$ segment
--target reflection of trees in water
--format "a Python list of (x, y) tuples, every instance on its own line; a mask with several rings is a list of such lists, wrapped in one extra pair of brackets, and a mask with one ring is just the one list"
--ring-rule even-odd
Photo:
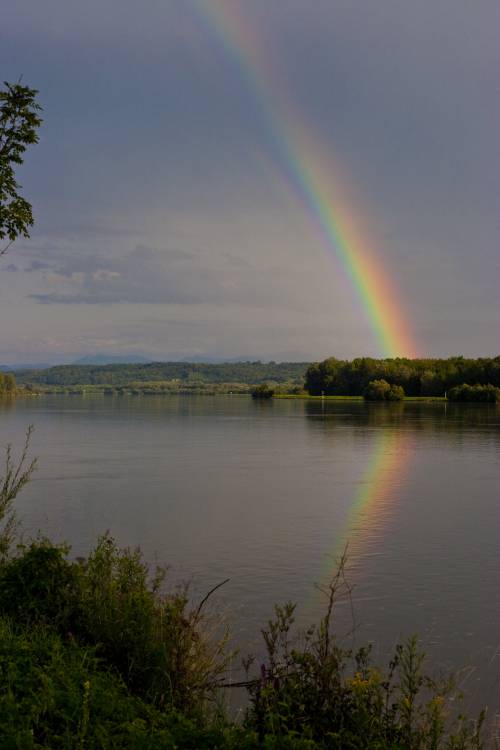
[(368, 428), (397, 429), (419, 433), (423, 436), (435, 434), (446, 435), (448, 440), (461, 443), (465, 440), (474, 441), (478, 439), (484, 440), (485, 433), (495, 442), (500, 440), (500, 406), (492, 404), (451, 404), (446, 402), (420, 403), (411, 402), (391, 403), (333, 402), (325, 401), (304, 401), (306, 415), (315, 426), (320, 422), (326, 433), (335, 432), (340, 426), (356, 428), (364, 427)]

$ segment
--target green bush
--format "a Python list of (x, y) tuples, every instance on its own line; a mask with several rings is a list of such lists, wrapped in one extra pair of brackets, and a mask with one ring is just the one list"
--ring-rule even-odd
[(22, 549), (22, 554), (12, 559), (6, 564), (0, 567), (0, 613), (13, 618), (16, 622), (26, 625), (48, 624), (58, 632), (65, 633), (72, 630), (81, 615), (79, 599), (80, 595), (79, 579), (77, 566), (67, 561), (68, 548), (55, 546), (45, 540), (39, 540)]
[(207, 699), (217, 702), (225, 670), (224, 639), (213, 639), (202, 614), (204, 604), (190, 608), (185, 588), (161, 595), (162, 571), (151, 576), (138, 550), (119, 550), (111, 537), (105, 535), (87, 560), (69, 561), (67, 548), (40, 540), (20, 549), (17, 556), (0, 564), (0, 735), (3, 748), (149, 748), (195, 748), (320, 750), (330, 748), (378, 748), (382, 750), (479, 749), (482, 718), (475, 722), (456, 714), (451, 683), (435, 681), (426, 674), (416, 638), (398, 648), (387, 670), (371, 665), (369, 648), (354, 653), (339, 646), (332, 631), (333, 611), (338, 598), (344, 594), (344, 560), (331, 584), (324, 591), (327, 596), (325, 616), (300, 636), (293, 635), (295, 605), (276, 606), (276, 616), (262, 632), (267, 655), (258, 675), (246, 681), (250, 702), (243, 727), (238, 727), (207, 708)]
[(364, 399), (371, 401), (400, 401), (404, 399), (405, 395), (404, 390), (401, 386), (393, 384), (391, 385), (384, 379), (370, 381), (363, 393)]
[(0, 395), (10, 395), (15, 393), (16, 389), (16, 382), (14, 376), (10, 373), (4, 373), (0, 372)]
[(181, 588), (162, 595), (164, 572), (158, 569), (152, 578), (139, 550), (119, 549), (112, 538), (106, 536), (101, 539), (87, 561), (81, 564), (81, 598), (83, 614), (79, 630), (85, 640), (99, 646), (99, 651), (107, 661), (117, 669), (131, 689), (155, 704), (168, 704), (178, 707), (189, 713), (197, 710), (205, 700), (213, 696), (219, 677), (226, 665), (225, 648), (226, 636), (223, 632), (219, 638), (211, 636), (201, 610), (190, 608), (186, 588)]
[(451, 401), (462, 402), (488, 402), (492, 403), (496, 402), (500, 402), (500, 389), (490, 384), (486, 385), (478, 385), (471, 386), (465, 383), (451, 389), (447, 394), (447, 398)]
[(251, 393), (253, 399), (270, 399), (274, 396), (275, 390), (267, 384), (261, 384), (253, 389)]
[(117, 674), (104, 668), (94, 649), (78, 646), (74, 640), (64, 640), (46, 628), (21, 628), (5, 618), (0, 618), (0, 746), (6, 750), (113, 750), (173, 750), (177, 748), (223, 748), (229, 750), (258, 747), (250, 732), (244, 737), (240, 729), (213, 722), (203, 726), (174, 711), (161, 711), (132, 695)]
[(207, 700), (214, 697), (219, 679), (226, 666), (226, 633), (222, 632), (217, 636), (211, 631), (201, 608), (190, 608), (186, 589), (175, 590), (167, 594), (162, 594), (163, 573), (159, 570), (152, 579), (139, 550), (119, 549), (112, 538), (104, 536), (86, 561), (72, 562), (67, 559), (68, 548), (54, 546), (43, 540), (34, 542), (0, 567), (0, 614), (12, 617), (20, 624), (37, 626), (48, 625), (61, 637), (70, 637), (80, 644), (95, 647), (100, 658), (122, 678), (130, 691), (153, 704), (181, 708), (186, 714), (193, 715), (201, 711)]

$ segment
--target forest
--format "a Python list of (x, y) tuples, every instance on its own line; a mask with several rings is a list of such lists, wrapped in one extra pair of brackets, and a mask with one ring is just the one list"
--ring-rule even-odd
[[(22, 388), (71, 392), (91, 388), (119, 393), (123, 390), (140, 393), (251, 393), (255, 387), (268, 385), (278, 393), (306, 392), (312, 396), (366, 396), (374, 382), (381, 382), (401, 397), (445, 397), (448, 393), (453, 400), (495, 400), (495, 392), (448, 392), (462, 385), (500, 387), (500, 356), (474, 359), (458, 356), (445, 359), (434, 358), (418, 359), (378, 359), (366, 357), (344, 360), (332, 357), (316, 363), (294, 362), (240, 362), (213, 364), (169, 362), (99, 365), (62, 365), (40, 370), (20, 370), (15, 373), (17, 382)], [(0, 391), (16, 388), (12, 374), (0, 375)]]
[(500, 386), (500, 357), (469, 359), (459, 356), (446, 359), (388, 359), (356, 358), (351, 361), (329, 358), (321, 362), (311, 364), (306, 371), (305, 380), (305, 389), (312, 395), (339, 395), (352, 396), (363, 395), (372, 381), (383, 380), (390, 384), (402, 387), (406, 396), (445, 396), (448, 390), (463, 384)]
[(287, 363), (237, 362), (233, 363), (207, 364), (176, 362), (158, 362), (145, 364), (84, 365), (63, 365), (41, 370), (21, 370), (16, 372), (16, 381), (22, 385), (42, 385), (59, 386), (92, 385), (127, 386), (132, 383), (148, 383), (172, 381), (193, 385), (230, 383), (252, 385), (268, 382), (302, 385), (308, 363), (293, 362)]

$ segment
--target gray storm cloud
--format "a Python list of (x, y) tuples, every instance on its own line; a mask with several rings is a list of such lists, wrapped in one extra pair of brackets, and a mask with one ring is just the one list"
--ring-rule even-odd
[[(230, 56), (185, 0), (165, 4), (107, 3), (66, 4), (59, 0), (19, 0), (2, 10), (2, 77), (8, 80), (20, 77), (39, 89), (45, 117), (40, 143), (30, 151), (20, 177), (37, 219), (31, 241), (15, 246), (0, 268), (0, 314), (13, 320), (8, 346), (13, 358), (22, 339), (24, 353), (39, 340), (39, 320), (62, 342), (87, 339), (103, 305), (121, 312), (106, 337), (118, 347), (127, 330), (141, 331), (150, 348), (161, 350), (174, 306), (177, 333), (182, 329), (183, 349), (206, 349), (208, 354), (296, 352), (299, 358), (378, 353), (371, 328), (338, 260), (327, 261), (322, 241), (303, 208), (287, 190), (259, 95), (248, 83), (235, 56)], [(443, 0), (414, 3), (320, 0), (312, 5), (297, 0), (257, 1), (241, 5), (261, 31), (260, 43), (266, 46), (292, 101), (325, 148), (339, 156), (361, 198), (360, 218), (374, 228), (373, 241), (382, 267), (395, 283), (423, 354), (488, 354), (498, 350), (499, 196), (498, 91), (500, 5), (493, 0), (464, 4)], [(145, 307), (153, 305), (165, 325), (151, 326)], [(61, 308), (78, 310), (78, 315), (60, 315)], [(300, 344), (298, 331), (308, 331)]]

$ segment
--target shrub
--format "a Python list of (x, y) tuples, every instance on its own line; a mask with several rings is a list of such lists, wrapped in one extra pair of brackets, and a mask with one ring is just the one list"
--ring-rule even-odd
[(0, 372), (0, 396), (5, 394), (10, 395), (15, 393), (16, 389), (16, 382), (14, 376), (10, 373), (4, 373)]
[(261, 384), (253, 389), (251, 393), (253, 399), (271, 399), (274, 395), (275, 390), (267, 384)]
[(401, 386), (393, 384), (390, 388), (390, 390), (387, 396), (387, 400), (392, 401), (400, 401), (404, 400), (405, 396), (404, 390)]
[(67, 549), (40, 540), (20, 549), (18, 556), (0, 565), (0, 734), (5, 748), (144, 748), (149, 750), (195, 748), (320, 750), (330, 748), (423, 749), (480, 748), (481, 716), (476, 723), (452, 713), (451, 684), (433, 680), (423, 671), (423, 658), (415, 638), (398, 648), (386, 671), (372, 666), (367, 647), (354, 654), (338, 645), (332, 630), (334, 607), (339, 598), (349, 592), (344, 579), (344, 559), (330, 585), (323, 590), (327, 597), (325, 616), (300, 637), (293, 635), (295, 605), (276, 606), (276, 617), (262, 630), (267, 657), (257, 677), (246, 682), (251, 702), (243, 728), (213, 718), (213, 712), (206, 712), (206, 700), (216, 699), (225, 669), (224, 640), (212, 638), (202, 614), (206, 598), (195, 608), (189, 606), (185, 588), (161, 595), (162, 571), (151, 577), (139, 551), (121, 550), (110, 536), (104, 536), (88, 559), (76, 563), (67, 559)]
[(34, 542), (0, 567), (0, 612), (25, 625), (47, 625), (61, 636), (74, 638), (78, 643), (95, 647), (100, 658), (120, 675), (130, 691), (153, 704), (181, 708), (187, 714), (192, 715), (200, 710), (208, 699), (214, 697), (220, 676), (226, 667), (226, 632), (213, 633), (201, 607), (190, 608), (186, 588), (163, 594), (160, 589), (164, 578), (161, 570), (150, 580), (149, 570), (138, 550), (119, 549), (111, 537), (103, 536), (87, 560), (72, 562), (67, 559), (68, 548), (55, 546), (44, 540)]
[(55, 546), (45, 540), (39, 540), (22, 549), (22, 553), (0, 567), (0, 612), (12, 618), (17, 622), (24, 625), (39, 624), (49, 625), (58, 632), (65, 634), (73, 629), (81, 614), (79, 603), (79, 579), (77, 567), (65, 559), (69, 548)]
[(471, 386), (465, 383), (448, 390), (447, 397), (450, 401), (463, 402), (500, 402), (500, 389), (490, 384), (486, 385), (478, 385)]
[(117, 673), (104, 669), (93, 648), (79, 646), (75, 641), (64, 640), (46, 628), (23, 629), (0, 617), (0, 727), (1, 747), (26, 750), (81, 750), (95, 748), (110, 750), (159, 750), (224, 748), (228, 750), (258, 747), (250, 732), (245, 739), (240, 729), (210, 722), (204, 727), (176, 711), (160, 711), (131, 694)]
[(386, 380), (381, 379), (371, 381), (363, 393), (364, 399), (371, 401), (399, 401), (403, 400), (405, 396), (404, 389), (398, 385), (390, 385)]
[[(482, 747), (480, 736), (484, 713), (475, 721), (469, 721), (456, 711), (452, 683), (433, 680), (423, 671), (424, 659), (415, 637), (397, 648), (394, 657), (385, 671), (370, 665), (370, 648), (362, 648), (356, 653), (341, 648), (332, 633), (332, 618), (337, 598), (350, 593), (343, 578), (343, 560), (339, 572), (324, 592), (327, 597), (326, 613), (319, 623), (309, 628), (300, 638), (291, 636), (296, 606), (290, 603), (275, 608), (275, 617), (262, 632), (267, 654), (266, 663), (261, 665), (259, 677), (249, 683), (251, 702), (246, 726), (256, 731), (264, 747), (283, 747), (279, 742), (291, 738), (302, 738), (303, 748), (379, 748), (383, 750), (414, 750), (456, 748), (464, 750)], [(354, 670), (348, 667), (354, 660)], [(273, 737), (275, 744), (267, 744)]]

